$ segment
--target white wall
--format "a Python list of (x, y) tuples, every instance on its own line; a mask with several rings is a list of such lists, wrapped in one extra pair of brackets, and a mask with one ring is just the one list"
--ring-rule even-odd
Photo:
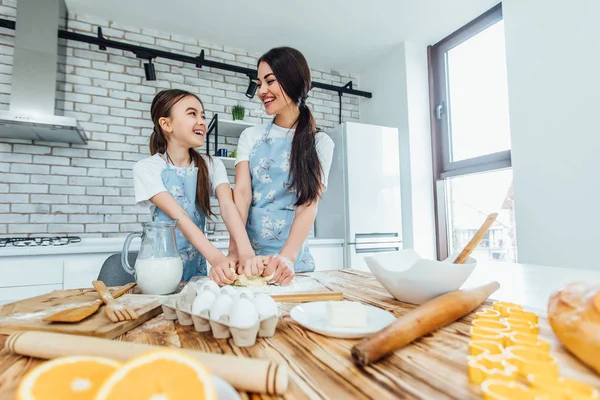
[(435, 239), (433, 201), (431, 142), (429, 116), (427, 65), (426, 46), (406, 42), (389, 51), (382, 59), (377, 60), (368, 68), (360, 73), (361, 85), (370, 89), (374, 94), (373, 99), (361, 99), (360, 107), (361, 111), (360, 122), (396, 127), (399, 131), (401, 182), (402, 219), (404, 248), (413, 248), (424, 257), (435, 257)]
[(600, 77), (600, 26), (596, 20), (600, 12), (600, 3), (596, 0), (581, 0), (573, 2), (553, 2), (545, 0), (503, 0), (503, 11), (505, 23), (509, 101), (511, 127), (518, 256), (519, 262), (580, 268), (600, 268), (597, 261), (600, 236), (600, 213), (596, 212), (600, 202), (599, 156), (600, 150), (600, 130), (598, 126)]

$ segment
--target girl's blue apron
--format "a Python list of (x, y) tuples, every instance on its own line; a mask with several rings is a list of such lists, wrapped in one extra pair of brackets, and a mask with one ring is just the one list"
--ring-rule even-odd
[[(292, 138), (284, 137), (271, 137), (270, 132), (274, 122), (270, 122), (267, 126), (262, 138), (257, 141), (252, 149), (249, 162), (252, 182), (252, 201), (249, 211), (247, 226), (247, 231), (251, 244), (257, 255), (274, 255), (280, 252), (289, 235), (296, 208), (295, 203), (297, 199), (296, 195), (289, 187), (290, 176), (289, 175)], [(305, 241), (298, 254), (294, 266), (295, 272), (312, 272), (315, 268), (314, 261)]]
[[(181, 168), (170, 165), (166, 160), (167, 166), (162, 171), (161, 176), (163, 184), (169, 192), (197, 226), (204, 232), (205, 220), (205, 215), (201, 208), (196, 204), (196, 196), (198, 168), (193, 166), (193, 161), (190, 167)], [(176, 229), (176, 241), (177, 247), (183, 262), (183, 281), (188, 281), (194, 276), (207, 276), (207, 271), (206, 260), (185, 237), (177, 227)], [(168, 221), (173, 221), (170, 217), (156, 206), (152, 216), (153, 220)]]

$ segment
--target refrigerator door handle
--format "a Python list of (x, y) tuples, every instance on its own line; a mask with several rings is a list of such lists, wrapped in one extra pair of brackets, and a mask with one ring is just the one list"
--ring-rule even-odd
[(356, 251), (355, 249), (356, 254), (373, 253), (391, 252), (400, 251), (399, 247), (382, 247), (380, 248), (356, 248)]
[(398, 232), (376, 232), (372, 233), (358, 233), (354, 235), (354, 243), (359, 244), (375, 244), (384, 243), (397, 242), (401, 240)]
[(359, 233), (355, 234), (355, 239), (356, 241), (360, 241), (360, 239), (384, 238), (392, 237), (394, 238), (398, 238), (398, 235), (399, 236), (397, 232), (376, 232), (372, 233)]

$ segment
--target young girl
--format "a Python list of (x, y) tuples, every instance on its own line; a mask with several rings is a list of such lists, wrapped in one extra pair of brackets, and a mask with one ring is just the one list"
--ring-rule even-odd
[[(258, 61), (258, 96), (265, 108), (266, 114), (275, 116), (272, 122), (246, 129), (240, 136), (236, 164), (236, 185), (234, 189), (234, 198), (243, 220), (247, 223), (248, 236), (256, 253), (264, 256), (275, 255), (264, 270), (260, 264), (238, 266), (238, 272), (249, 276), (259, 274), (266, 276), (274, 273), (272, 281), (284, 285), (291, 281), (295, 272), (307, 272), (315, 270), (314, 261), (306, 244), (306, 240), (317, 213), (318, 198), (327, 185), (327, 179), (333, 155), (334, 143), (325, 133), (318, 130), (311, 112), (306, 103), (311, 86), (311, 73), (305, 57), (297, 50), (287, 47), (278, 47), (266, 52)], [(235, 242), (230, 245), (230, 253), (235, 254)]]
[(210, 277), (221, 285), (232, 283), (234, 276), (230, 269), (236, 265), (235, 261), (223, 255), (204, 235), (205, 218), (213, 215), (210, 206), (210, 196), (217, 196), (222, 217), (236, 247), (240, 248), (239, 259), (246, 269), (251, 270), (262, 264), (262, 259), (255, 256), (245, 231), (243, 223), (233, 201), (232, 192), (222, 160), (199, 154), (195, 149), (204, 145), (207, 126), (202, 102), (197, 96), (187, 91), (173, 89), (160, 91), (152, 101), (151, 114), (154, 130), (150, 138), (150, 152), (152, 156), (138, 161), (133, 168), (135, 197), (136, 203), (149, 207), (153, 220), (177, 220), (176, 243), (184, 264), (183, 280), (188, 281), (194, 276), (207, 275), (206, 259), (211, 265)]

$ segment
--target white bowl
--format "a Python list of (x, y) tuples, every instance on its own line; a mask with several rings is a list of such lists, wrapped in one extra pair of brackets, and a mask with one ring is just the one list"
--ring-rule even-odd
[(476, 265), (476, 260), (470, 257), (464, 264), (452, 264), (459, 253), (454, 254), (443, 261), (424, 259), (412, 249), (407, 249), (399, 252), (382, 253), (374, 256), (368, 256), (364, 258), (367, 265), (376, 278), (393, 297), (402, 302), (420, 305), (436, 297), (460, 288), (470, 275)]

